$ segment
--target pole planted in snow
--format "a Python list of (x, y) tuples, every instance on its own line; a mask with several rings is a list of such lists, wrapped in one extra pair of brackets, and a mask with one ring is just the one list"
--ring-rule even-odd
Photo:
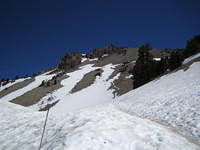
[(50, 104), (49, 104), (45, 107), (47, 107), (47, 112), (45, 121), (44, 125), (41, 139), (39, 149), (40, 150), (42, 145), (43, 138), (45, 130), (46, 125), (49, 112), (50, 108)]

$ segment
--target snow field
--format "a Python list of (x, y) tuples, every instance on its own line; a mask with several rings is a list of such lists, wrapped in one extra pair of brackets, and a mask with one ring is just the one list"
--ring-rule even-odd
[[(179, 135), (172, 132), (156, 123), (127, 114), (121, 111), (112, 105), (100, 105), (100, 106), (60, 115), (54, 114), (50, 109), (50, 115), (47, 124), (44, 136), (44, 140), (42, 146), (42, 150), (74, 150), (89, 150), (93, 149), (98, 150), (152, 150), (156, 149), (163, 150), (198, 150), (199, 147), (189, 142), (184, 138)], [(35, 112), (26, 108), (7, 102), (0, 102), (0, 110), (1, 108), (0, 117), (0, 149), (19, 150), (25, 150), (29, 149), (34, 150), (38, 149), (45, 117), (44, 112)]]
[(191, 65), (187, 71), (181, 70), (171, 74), (166, 75), (158, 79), (146, 84), (145, 85), (119, 97), (118, 102), (119, 107), (125, 111), (134, 113), (139, 116), (147, 118), (158, 121), (163, 123), (168, 124), (178, 129), (195, 137), (200, 141), (200, 80), (199, 76), (200, 72), (200, 62), (196, 62)]

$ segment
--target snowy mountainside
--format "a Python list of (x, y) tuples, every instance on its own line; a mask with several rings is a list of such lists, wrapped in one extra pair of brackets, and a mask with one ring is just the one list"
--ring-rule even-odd
[[(61, 115), (57, 115), (50, 110), (50, 113), (41, 150), (62, 150), (64, 149), (69, 150), (73, 149), (80, 150), (86, 149), (87, 150), (91, 149), (100, 150), (134, 150), (143, 149), (148, 150), (157, 149), (164, 150), (168, 149), (173, 150), (199, 150), (198, 146), (188, 141), (183, 137), (158, 124), (151, 121), (133, 116), (123, 112), (118, 109), (113, 105), (109, 104), (82, 110)], [(7, 102), (0, 102), (0, 132), (0, 149), (11, 150), (25, 150), (29, 149), (34, 150), (38, 149), (45, 117), (45, 112), (38, 112)]]
[[(132, 76), (127, 68), (126, 72), (118, 71), (124, 66), (124, 62), (133, 67), (135, 60), (130, 59), (127, 63), (124, 56), (122, 63), (110, 63), (115, 56), (104, 56), (101, 61), (97, 60), (83, 58), (81, 65), (70, 71), (62, 74), (57, 87), (39, 87), (43, 80), (51, 80), (60, 73), (52, 70), (36, 76), (31, 83), (23, 87), (0, 98), (0, 149), (7, 149), (11, 150), (20, 149), (38, 149), (45, 118), (45, 112), (38, 112), (38, 110), (42, 110), (47, 104), (51, 104), (50, 112), (45, 133), (42, 149), (46, 150), (57, 149), (82, 149), (103, 149), (107, 150), (114, 149), (136, 150), (140, 149), (145, 150), (159, 149), (162, 150), (170, 149), (175, 150), (187, 150), (200, 149), (200, 85), (200, 61), (191, 62), (199, 56), (188, 58), (182, 67), (187, 66), (181, 70), (177, 70), (169, 74), (163, 76), (141, 87), (131, 91), (123, 95), (115, 97), (115, 92), (114, 88), (118, 89), (114, 81), (121, 79), (120, 83), (126, 80), (132, 85)], [(33, 90), (44, 92), (47, 88), (47, 92), (42, 94), (42, 97), (26, 108), (12, 103), (12, 99), (17, 97), (19, 101), (29, 101), (31, 97), (35, 97)], [(83, 81), (84, 77), (88, 74), (93, 78), (93, 82), (87, 83), (87, 80)], [(75, 92), (72, 92), (72, 88), (82, 84), (87, 84)], [(101, 73), (91, 74), (94, 70), (100, 70)], [(29, 97), (23, 95), (30, 93)]]
[(183, 133), (187, 133), (186, 132), (192, 136), (196, 137), (199, 142), (200, 140), (200, 76), (199, 78), (200, 70), (200, 62), (195, 62), (186, 70), (181, 70), (164, 76), (132, 91), (118, 98), (119, 103), (119, 107), (127, 112), (136, 114), (137, 115), (143, 117), (163, 123), (174, 127), (179, 130), (183, 131)]
[[(100, 68), (104, 71), (100, 77), (97, 76), (95, 81), (92, 85), (77, 92), (73, 93), (71, 93), (72, 88), (81, 80), (86, 73), (90, 72), (99, 68), (101, 67), (94, 67), (92, 66), (94, 65), (90, 64), (82, 66), (79, 70), (67, 74), (69, 77), (66, 79), (62, 80), (61, 85), (62, 83), (63, 87), (49, 94), (41, 99), (37, 104), (30, 106), (32, 108), (36, 110), (38, 110), (44, 107), (45, 105), (55, 103), (53, 102), (60, 101), (54, 106), (52, 111), (61, 112), (68, 112), (79, 109), (105, 102), (112, 101), (113, 96), (112, 92), (114, 92), (112, 90), (108, 90), (110, 86), (110, 85), (119, 75), (119, 74), (112, 79), (108, 80), (107, 80), (111, 74), (114, 70), (113, 69), (116, 65), (109, 64)], [(48, 100), (51, 99), (51, 101)]]
[[(124, 93), (132, 90), (132, 79), (125, 77), (130, 75), (129, 70), (132, 69), (133, 62), (135, 62), (135, 55), (131, 55), (137, 53), (131, 49), (130, 49), (127, 55), (106, 55), (99, 60), (96, 58), (94, 59), (82, 58), (82, 63), (73, 69), (68, 71), (60, 77), (58, 83), (55, 85), (51, 85), (48, 87), (40, 87), (41, 83), (45, 80), (51, 80), (56, 76), (58, 76), (58, 72), (55, 70), (51, 70), (35, 77), (30, 79), (34, 80), (29, 84), (23, 87), (21, 87), (14, 91), (11, 91), (12, 86), (6, 90), (3, 94), (0, 91), (0, 100), (6, 101), (10, 101), (17, 104), (30, 107), (36, 110), (46, 110), (47, 104), (56, 105), (54, 104), (60, 105), (57, 101), (63, 101), (63, 99), (69, 99), (71, 105), (73, 105), (71, 108), (70, 105), (66, 106), (68, 111), (79, 109), (80, 105), (76, 105), (76, 103), (80, 103), (86, 107), (100, 103), (110, 101), (117, 95), (115, 90), (120, 88), (120, 86), (129, 85), (128, 88), (123, 91)], [(93, 78), (94, 78), (94, 82), (90, 84), (86, 81), (83, 80), (86, 75), (89, 74), (98, 69), (104, 72), (92, 76), (88, 75)], [(78, 85), (85, 84), (87, 85), (83, 88), (77, 88), (81, 90), (79, 90), (74, 93), (71, 93), (72, 89)], [(127, 68), (124, 72), (120, 72), (120, 67), (124, 67), (123, 62), (129, 62)], [(117, 86), (114, 82), (116, 79), (120, 83), (125, 83)], [(91, 93), (97, 93), (95, 102)], [(87, 97), (88, 102), (81, 100), (84, 97)], [(74, 99), (81, 99), (76, 102), (75, 103)], [(79, 94), (83, 96), (82, 97), (78, 96)], [(85, 90), (86, 92), (81, 91)], [(115, 61), (115, 63), (111, 62)]]

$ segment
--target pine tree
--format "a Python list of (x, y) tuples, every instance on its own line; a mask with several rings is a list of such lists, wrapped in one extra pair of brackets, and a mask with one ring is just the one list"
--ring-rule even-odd
[(151, 53), (148, 51), (152, 49), (150, 44), (145, 44), (140, 47), (138, 53), (139, 51), (139, 56), (137, 60), (134, 69), (133, 67), (134, 83), (134, 88), (136, 88), (150, 81), (155, 75), (154, 70), (155, 70), (154, 65), (153, 57)]
[(187, 42), (186, 49), (184, 51), (184, 57), (186, 58), (199, 52), (200, 52), (200, 35), (195, 36), (192, 40), (188, 40)]
[(182, 52), (183, 51), (177, 50), (175, 51), (174, 51), (170, 54), (169, 63), (169, 69), (172, 70), (173, 70), (179, 67), (180, 65), (181, 67), (182, 62), (184, 59)]

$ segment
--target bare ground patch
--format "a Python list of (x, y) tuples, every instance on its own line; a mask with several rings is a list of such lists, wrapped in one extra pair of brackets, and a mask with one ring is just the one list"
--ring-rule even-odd
[(116, 96), (119, 96), (124, 94), (132, 90), (133, 88), (133, 79), (129, 77), (128, 79), (128, 76), (132, 74), (129, 73), (130, 69), (132, 69), (133, 65), (133, 63), (128, 63), (126, 64), (117, 66), (114, 71), (109, 78), (110, 79), (111, 79), (119, 73), (120, 73), (120, 75), (118, 79), (114, 80), (112, 84), (109, 89), (114, 89), (114, 93), (113, 91), (114, 97)]
[(35, 104), (43, 97), (57, 89), (62, 87), (61, 83), (60, 85), (61, 80), (62, 80), (68, 77), (68, 76), (64, 75), (66, 76), (58, 77), (57, 80), (57, 84), (51, 84), (50, 86), (46, 87), (47, 86), (43, 87), (45, 86), (35, 88), (30, 91), (29, 91), (22, 95), (12, 100), (11, 102), (24, 106), (29, 106)]
[(87, 87), (88, 87), (93, 84), (96, 78), (96, 76), (100, 76), (102, 74), (103, 70), (101, 69), (97, 69), (95, 70), (90, 72), (84, 75), (84, 77), (75, 85), (71, 91), (71, 93), (74, 93), (83, 89)]

